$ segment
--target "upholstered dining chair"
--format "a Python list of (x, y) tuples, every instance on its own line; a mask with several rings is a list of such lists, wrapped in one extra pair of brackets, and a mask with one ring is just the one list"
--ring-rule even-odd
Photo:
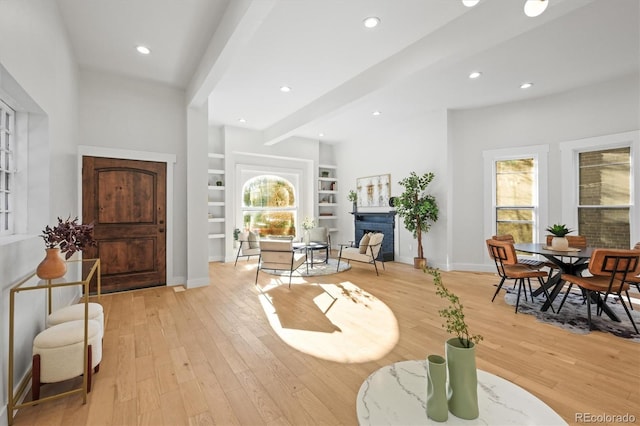
[[(638, 291), (639, 293), (640, 291), (640, 275), (632, 275), (628, 277), (627, 276), (627, 281), (630, 285), (634, 285)], [(633, 310), (633, 305), (631, 302), (631, 298), (627, 289), (626, 293), (630, 308)], [(637, 242), (634, 247), (633, 250), (640, 251), (640, 242)]]
[[(518, 263), (531, 267), (533, 269), (539, 269), (543, 267), (556, 268), (556, 267), (553, 263), (529, 258), (518, 257)], [(491, 237), (493, 240), (504, 241), (510, 242), (511, 244), (515, 244), (515, 240), (512, 234), (503, 234), (499, 235), (494, 235)]]
[(257, 234), (250, 231), (246, 231), (239, 234), (238, 241), (239, 241), (239, 245), (235, 262), (233, 266), (236, 266), (239, 257), (247, 257), (247, 262), (251, 256), (259, 256), (260, 253), (259, 238)]
[[(565, 237), (569, 243), (569, 247), (576, 248), (587, 248), (587, 240), (586, 236), (578, 235), (566, 235)], [(551, 246), (551, 241), (553, 237), (552, 235), (546, 235), (546, 242), (547, 246)]]
[[(606, 304), (609, 295), (616, 295), (623, 307), (636, 332), (639, 333), (638, 329), (624, 300), (621, 293), (629, 288), (627, 277), (640, 275), (640, 250), (606, 249), (595, 249), (591, 256), (588, 269), (592, 276), (582, 276), (562, 273), (561, 278), (565, 281), (577, 285), (584, 291), (586, 298), (589, 331), (591, 328), (591, 305), (592, 299), (598, 302), (597, 314), (602, 313), (602, 306)], [(600, 296), (604, 293), (604, 297)], [(566, 297), (566, 293), (563, 302)]]
[(258, 275), (261, 270), (265, 269), (277, 271), (289, 271), (289, 289), (291, 284), (291, 279), (293, 272), (306, 263), (307, 258), (306, 251), (300, 252), (294, 249), (292, 240), (260, 240), (260, 250), (258, 266), (256, 273), (255, 283), (257, 286)]
[(545, 285), (544, 278), (547, 277), (547, 273), (543, 271), (534, 269), (518, 262), (514, 245), (507, 241), (503, 241), (487, 239), (486, 242), (490, 258), (494, 261), (498, 274), (502, 278), (492, 298), (492, 303), (500, 290), (505, 280), (510, 279), (516, 280), (518, 287), (518, 293), (515, 308), (515, 312), (517, 313), (519, 305), (520, 296), (524, 288), (525, 299), (526, 293), (525, 279), (526, 279), (532, 298), (533, 296), (530, 282), (531, 278), (537, 278), (544, 291), (545, 296), (549, 299), (549, 295)]
[[(340, 262), (345, 259), (347, 262), (356, 261), (371, 264), (373, 264), (377, 275), (380, 275), (377, 266), (377, 258), (380, 252), (384, 237), (384, 233), (368, 233), (363, 236), (358, 247), (354, 247), (349, 244), (341, 244), (338, 259), (337, 271), (339, 270)], [(385, 269), (384, 260), (378, 259), (382, 264), (384, 270)]]

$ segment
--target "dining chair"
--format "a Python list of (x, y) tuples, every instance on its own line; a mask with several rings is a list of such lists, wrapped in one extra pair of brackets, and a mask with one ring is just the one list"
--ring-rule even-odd
[(257, 271), (256, 272), (255, 284), (257, 285), (259, 271), (264, 269), (278, 271), (289, 271), (289, 289), (291, 285), (291, 279), (293, 272), (306, 263), (307, 258), (306, 251), (301, 252), (294, 249), (292, 240), (260, 240), (260, 252)]
[[(609, 295), (616, 295), (626, 312), (637, 334), (638, 329), (624, 300), (621, 293), (628, 290), (627, 276), (636, 276), (640, 274), (640, 250), (606, 249), (594, 249), (590, 259), (588, 269), (592, 276), (583, 276), (568, 274), (562, 274), (560, 278), (567, 282), (578, 285), (585, 292), (586, 299), (589, 331), (591, 328), (591, 299), (598, 301), (597, 315), (600, 315)], [(568, 292), (562, 302), (566, 299)], [(604, 292), (604, 297), (600, 296)]]
[[(566, 235), (565, 237), (569, 243), (569, 247), (576, 248), (587, 248), (587, 240), (586, 236), (578, 235)], [(551, 241), (554, 235), (546, 235), (546, 245), (551, 247)]]
[[(634, 285), (638, 291), (639, 293), (640, 291), (640, 275), (632, 275), (628, 277), (627, 276), (627, 281), (630, 285)], [(627, 289), (626, 293), (630, 308), (633, 310), (633, 305), (631, 302), (631, 298)], [(640, 251), (640, 242), (637, 242), (632, 250), (636, 250)]]
[(546, 271), (536, 270), (518, 262), (514, 245), (510, 242), (491, 239), (487, 239), (486, 242), (490, 258), (494, 261), (498, 274), (502, 278), (492, 298), (493, 303), (505, 280), (510, 279), (516, 280), (518, 287), (518, 293), (514, 312), (518, 312), (520, 296), (524, 287), (524, 293), (526, 298), (526, 293), (525, 278), (526, 280), (533, 300), (533, 293), (531, 287), (531, 278), (537, 278), (544, 291), (545, 296), (549, 299), (549, 295), (545, 285), (544, 279), (547, 275)]
[[(539, 269), (543, 267), (548, 267), (551, 269), (557, 269), (557, 266), (550, 262), (529, 258), (517, 257), (519, 263), (530, 267), (534, 269)], [(494, 235), (491, 237), (493, 240), (506, 241), (515, 244), (515, 240), (512, 234), (503, 234), (499, 235)]]

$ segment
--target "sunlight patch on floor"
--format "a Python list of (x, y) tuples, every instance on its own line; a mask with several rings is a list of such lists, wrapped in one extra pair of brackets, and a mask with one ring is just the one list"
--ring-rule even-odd
[(295, 349), (322, 359), (346, 363), (365, 362), (378, 359), (387, 354), (397, 343), (399, 336), (397, 321), (389, 307), (375, 297), (348, 281), (337, 284), (322, 284), (308, 283), (302, 278), (295, 276), (289, 289), (287, 277), (282, 279), (272, 279), (268, 285), (262, 287), (263, 293), (258, 295), (260, 301), (271, 326), (281, 339)]

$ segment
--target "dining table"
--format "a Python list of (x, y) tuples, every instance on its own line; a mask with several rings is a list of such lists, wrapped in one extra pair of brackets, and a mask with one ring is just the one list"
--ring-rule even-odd
[[(513, 245), (516, 251), (542, 256), (557, 267), (558, 272), (554, 274), (550, 274), (549, 278), (545, 284), (534, 291), (533, 295), (536, 296), (548, 290), (549, 297), (544, 301), (541, 311), (547, 311), (564, 286), (565, 282), (561, 277), (562, 274), (581, 275), (584, 270), (588, 268), (588, 262), (596, 248), (590, 247), (575, 248), (571, 247), (565, 250), (555, 250), (546, 244), (542, 243), (517, 243)], [(593, 302), (606, 313), (608, 317), (615, 321), (620, 322), (619, 317), (612, 311), (598, 294), (594, 292), (590, 292)]]

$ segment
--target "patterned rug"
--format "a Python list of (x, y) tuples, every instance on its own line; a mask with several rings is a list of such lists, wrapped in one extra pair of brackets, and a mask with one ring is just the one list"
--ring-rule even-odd
[[(309, 267), (308, 274), (305, 265), (299, 267), (291, 276), (298, 277), (319, 276), (333, 274), (348, 270), (352, 267), (347, 263), (341, 260), (339, 270), (337, 270), (338, 262), (334, 259), (329, 259), (328, 263), (314, 263), (313, 268), (310, 264)], [(263, 271), (271, 274), (280, 276), (284, 275), (288, 276), (290, 274), (286, 271), (276, 271), (265, 269)]]
[[(544, 295), (540, 295), (532, 301), (527, 291), (528, 301), (523, 299), (525, 295), (521, 294), (518, 313), (535, 315), (538, 321), (548, 323), (560, 327), (577, 334), (585, 334), (589, 333), (587, 318), (587, 306), (583, 302), (582, 294), (572, 290), (559, 313), (553, 313), (550, 308), (547, 312), (542, 312), (540, 308), (544, 302)], [(640, 335), (636, 333), (622, 305), (615, 297), (609, 296), (606, 303), (622, 322), (615, 322), (603, 313), (601, 317), (596, 315), (596, 305), (592, 303), (592, 331), (606, 332), (640, 343)], [(505, 296), (505, 303), (515, 307), (517, 296), (517, 289), (509, 287)], [(631, 313), (636, 325), (640, 330), (640, 316), (639, 307), (636, 303)], [(560, 293), (553, 303), (556, 312), (565, 294)], [(624, 301), (629, 308), (628, 299)]]

